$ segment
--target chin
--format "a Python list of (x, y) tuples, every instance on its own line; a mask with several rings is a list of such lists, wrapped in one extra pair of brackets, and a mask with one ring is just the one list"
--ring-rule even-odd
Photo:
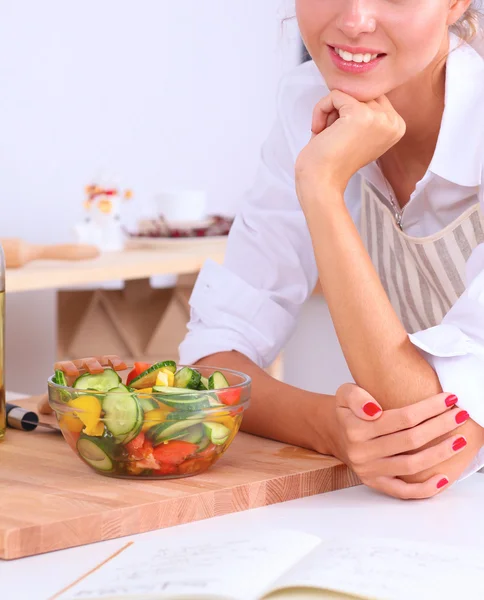
[(361, 102), (368, 102), (388, 93), (392, 89), (375, 82), (360, 80), (359, 82), (356, 78), (352, 81), (345, 81), (334, 79), (326, 82), (330, 91), (338, 90), (352, 97)]

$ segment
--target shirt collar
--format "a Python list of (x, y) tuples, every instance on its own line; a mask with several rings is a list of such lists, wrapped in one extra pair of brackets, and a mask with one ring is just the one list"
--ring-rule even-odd
[(445, 106), (437, 145), (429, 169), (435, 175), (459, 185), (473, 187), (481, 184), (484, 159), (484, 60), (473, 48), (455, 35), (450, 34), (450, 52), (447, 60), (445, 94)]
[[(484, 183), (484, 60), (476, 50), (455, 35), (451, 33), (449, 54), (446, 67), (445, 104), (441, 126), (435, 151), (429, 169), (434, 175), (461, 186), (474, 187)], [(387, 194), (385, 182), (377, 165), (373, 162), (361, 169), (360, 173), (374, 185), (382, 194)]]

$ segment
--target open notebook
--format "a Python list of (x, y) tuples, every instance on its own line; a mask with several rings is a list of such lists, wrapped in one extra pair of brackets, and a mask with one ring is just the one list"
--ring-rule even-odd
[(168, 546), (162, 542), (162, 536), (134, 543), (102, 566), (55, 598), (62, 600), (194, 600), (198, 599), (253, 600), (288, 598), (358, 598), (404, 600), (454, 599), (480, 600), (484, 599), (484, 550), (383, 539), (322, 540), (313, 535), (287, 530), (270, 530), (258, 535), (242, 535)]

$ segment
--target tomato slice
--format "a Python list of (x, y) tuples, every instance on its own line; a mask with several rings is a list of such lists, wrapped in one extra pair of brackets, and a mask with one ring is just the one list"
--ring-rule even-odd
[(197, 453), (197, 458), (201, 458), (202, 459), (210, 457), (216, 452), (217, 448), (217, 446), (211, 443), (203, 450)]
[(126, 380), (126, 384), (128, 387), (132, 380), (133, 380), (137, 377), (137, 373), (136, 369), (133, 368), (128, 375)]
[(236, 404), (240, 401), (241, 394), (241, 390), (236, 388), (232, 389), (228, 388), (223, 390), (218, 391), (214, 390), (218, 397), (221, 402), (226, 405), (232, 406)]
[(143, 432), (141, 432), (138, 436), (133, 439), (133, 440), (126, 444), (126, 448), (131, 455), (134, 451), (135, 451), (139, 450), (143, 445), (145, 442), (145, 436)]
[(188, 457), (194, 454), (199, 446), (195, 444), (183, 441), (173, 441), (166, 444), (162, 444), (156, 447), (153, 452), (155, 459), (160, 463), (175, 465), (179, 465)]
[(166, 463), (168, 464), (159, 464), (159, 465), (158, 469), (152, 471), (152, 474), (161, 476), (164, 475), (173, 474), (177, 473), (178, 469), (176, 465), (170, 464)]
[(126, 382), (126, 384), (128, 387), (132, 380), (139, 376), (140, 374), (148, 369), (152, 366), (150, 363), (139, 362), (135, 362), (134, 367), (130, 372), (127, 377)]

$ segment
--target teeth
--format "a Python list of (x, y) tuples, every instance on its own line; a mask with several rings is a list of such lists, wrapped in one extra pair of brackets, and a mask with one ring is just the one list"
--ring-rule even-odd
[(347, 62), (351, 62), (362, 63), (362, 62), (367, 63), (377, 58), (378, 54), (372, 54), (368, 53), (364, 54), (358, 53), (360, 54), (353, 54), (347, 51), (344, 51), (338, 48), (334, 48), (335, 52), (344, 60)]

